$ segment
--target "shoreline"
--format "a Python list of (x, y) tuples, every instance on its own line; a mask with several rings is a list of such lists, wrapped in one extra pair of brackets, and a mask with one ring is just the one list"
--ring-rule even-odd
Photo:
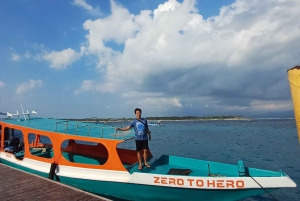
[[(188, 121), (248, 121), (253, 120), (255, 119), (249, 118), (239, 118), (221, 119), (181, 119), (183, 120), (179, 119), (173, 120), (172, 119), (166, 120), (150, 120), (146, 118), (148, 122), (154, 122), (158, 121), (163, 122), (171, 122)], [(87, 120), (81, 120), (71, 119), (75, 121), (86, 122), (92, 122), (90, 123), (97, 122), (101, 123), (118, 122), (130, 122), (134, 119), (118, 120), (120, 119), (112, 120), (106, 120), (108, 121), (101, 120), (97, 121)]]
[[(280, 120), (284, 119), (289, 120), (293, 120), (296, 118), (251, 118), (239, 117), (241, 118), (237, 118), (213, 119), (158, 119), (152, 120), (154, 119), (150, 119), (144, 118), (149, 122), (159, 122), (157, 121), (164, 122), (182, 122), (187, 121), (185, 122), (192, 121), (244, 121), (263, 120)], [(64, 120), (68, 120), (84, 122), (95, 123), (102, 123), (119, 122), (130, 122), (134, 119), (112, 119), (102, 120), (106, 118), (99, 118), (99, 120), (87, 119), (70, 119), (64, 118)]]

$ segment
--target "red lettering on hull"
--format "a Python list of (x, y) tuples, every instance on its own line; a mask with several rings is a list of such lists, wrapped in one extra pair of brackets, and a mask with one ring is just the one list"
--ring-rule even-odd
[(184, 178), (164, 177), (160, 177), (154, 176), (153, 179), (154, 179), (153, 183), (156, 184), (161, 184), (167, 186), (181, 186), (181, 187), (185, 185), (190, 187), (199, 188), (217, 188), (221, 189), (232, 188), (244, 188), (245, 184), (243, 180), (220, 179), (200, 179)]

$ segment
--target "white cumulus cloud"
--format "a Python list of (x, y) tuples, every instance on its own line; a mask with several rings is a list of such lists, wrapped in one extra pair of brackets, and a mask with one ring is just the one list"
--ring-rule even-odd
[(16, 92), (17, 94), (21, 94), (33, 89), (37, 87), (41, 87), (43, 84), (42, 80), (36, 80), (32, 79), (27, 82), (23, 83), (19, 85), (18, 86)]
[[(121, 5), (111, 0), (111, 14), (107, 17), (95, 20), (87, 20), (83, 25), (84, 29), (88, 31), (86, 53), (98, 57), (97, 68), (101, 70), (100, 82), (94, 82), (90, 91), (106, 92), (135, 91), (139, 93), (162, 94), (161, 97), (148, 96), (149, 104), (156, 101), (163, 105), (171, 105), (182, 108), (186, 105), (205, 105), (203, 101), (195, 102), (198, 97), (205, 97), (211, 101), (209, 107), (234, 108), (238, 111), (259, 108), (257, 104), (262, 104), (264, 109), (273, 108), (272, 103), (265, 104), (267, 100), (289, 98), (287, 82), (281, 81), (287, 76), (282, 73), (282, 69), (292, 67), (300, 62), (300, 23), (299, 19), (300, 1), (296, 0), (277, 0), (263, 1), (237, 0), (232, 4), (221, 8), (219, 15), (204, 19), (196, 8), (197, 0), (185, 0), (181, 2), (174, 0), (167, 1), (153, 10), (144, 10), (136, 15), (131, 13)], [(121, 49), (113, 48), (108, 42), (123, 46)], [(236, 98), (229, 101), (230, 96)], [(83, 86), (78, 90), (85, 90)], [(285, 108), (285, 103), (281, 106)]]
[(21, 56), (19, 54), (13, 53), (11, 55), (11, 60), (16, 61), (20, 61), (21, 60)]
[(68, 48), (59, 52), (53, 51), (49, 53), (45, 53), (43, 56), (43, 59), (48, 61), (51, 63), (50, 67), (53, 68), (60, 70), (58, 69), (64, 69), (66, 68), (81, 57), (82, 54), (77, 52), (70, 48)]
[(75, 96), (76, 95), (86, 91), (92, 91), (96, 90), (95, 84), (96, 85), (94, 81), (90, 80), (84, 80), (82, 83), (81, 87), (78, 89), (74, 91)]
[[(151, 11), (142, 11), (137, 15), (133, 15), (125, 8), (113, 1), (111, 4), (112, 14), (104, 19), (88, 20), (82, 25), (89, 32), (87, 36), (89, 53), (98, 56), (99, 62), (98, 66), (105, 66), (105, 76), (101, 81), (101, 85), (114, 84), (114, 91), (125, 86), (129, 89), (133, 87), (137, 90), (141, 90), (146, 87), (150, 90), (164, 89), (166, 93), (179, 93), (179, 89), (193, 96), (207, 93), (211, 93), (215, 90), (239, 89), (239, 86), (224, 80), (231, 79), (233, 70), (235, 69), (236, 82), (247, 82), (244, 76), (250, 71), (264, 69), (273, 70), (282, 69), (283, 66), (292, 66), (300, 60), (295, 51), (299, 52), (296, 44), (300, 45), (300, 23), (298, 19), (298, 11), (300, 7), (300, 2), (295, 0), (285, 1), (274, 0), (270, 1), (246, 1), (238, 0), (234, 3), (221, 9), (219, 15), (204, 20), (196, 8), (196, 0), (186, 0), (180, 3), (175, 0), (170, 0)], [(124, 49), (121, 53), (106, 46), (106, 41), (112, 41), (124, 45)], [(161, 87), (157, 88), (155, 78), (160, 80)], [(203, 79), (205, 83), (195, 77), (211, 78)], [(221, 76), (214, 72), (224, 72)], [(116, 79), (121, 74), (123, 79)], [(191, 79), (195, 83), (188, 83)], [(261, 91), (261, 87), (254, 90)]]
[(269, 100), (265, 101), (256, 100), (252, 101), (250, 105), (253, 110), (259, 110), (257, 111), (266, 110), (272, 111), (281, 110), (292, 110), (293, 108), (292, 102), (290, 101), (285, 101)]
[(5, 86), (4, 82), (0, 81), (0, 88), (3, 88)]
[(93, 14), (97, 15), (101, 15), (102, 14), (99, 9), (98, 7), (94, 8), (85, 1), (87, 0), (74, 0), (73, 4), (77, 6), (81, 7), (86, 10)]

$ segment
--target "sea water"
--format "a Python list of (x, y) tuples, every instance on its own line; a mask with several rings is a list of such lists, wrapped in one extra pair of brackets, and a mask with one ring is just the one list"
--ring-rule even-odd
[[(197, 121), (163, 121), (161, 126), (151, 126), (149, 127), (152, 132), (152, 139), (149, 144), (150, 149), (154, 157), (158, 157), (163, 154), (167, 154), (212, 161), (231, 164), (237, 164), (237, 160), (243, 160), (245, 166), (276, 171), (281, 170), (289, 175), (297, 184), (297, 188), (284, 188), (270, 192), (276, 200), (285, 201), (300, 201), (300, 146), (298, 142), (297, 131), (294, 119), (255, 119), (253, 120), (219, 120)], [(243, 199), (243, 201), (269, 201), (274, 200), (269, 194)], [(131, 149), (135, 149), (135, 143), (132, 141), (128, 141), (123, 146)], [(113, 123), (117, 126), (126, 126), (130, 123)]]

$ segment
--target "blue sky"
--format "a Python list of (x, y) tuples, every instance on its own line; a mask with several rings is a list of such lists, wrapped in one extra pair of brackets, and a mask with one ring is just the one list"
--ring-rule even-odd
[(0, 13), (0, 112), (14, 112), (21, 109), (21, 103), (25, 109), (37, 111), (39, 116), (66, 118), (101, 117), (132, 117), (134, 108), (139, 107), (143, 109), (143, 116), (186, 116), (239, 115), (247, 117), (293, 117), (293, 110), (286, 70), (300, 64), (300, 21), (298, 20), (300, 5), (299, 0), (271, 0), (267, 1), (245, 0), (185, 0), (181, 1), (171, 0), (145, 0), (141, 1), (125, 0), (116, 1), (76, 0), (62, 1), (56, 0), (50, 1), (28, 0), (21, 1), (11, 0), (1, 2)]

